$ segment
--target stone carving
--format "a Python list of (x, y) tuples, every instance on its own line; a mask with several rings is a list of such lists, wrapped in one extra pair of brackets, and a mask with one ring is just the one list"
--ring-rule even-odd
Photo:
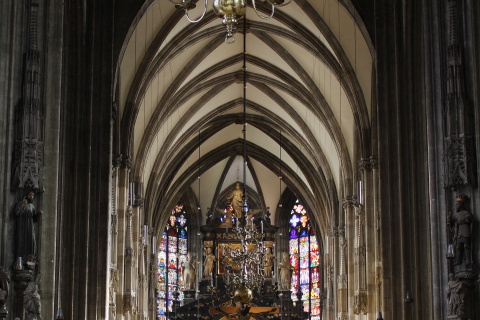
[(112, 165), (114, 168), (118, 168), (121, 167), (122, 161), (123, 156), (120, 154), (116, 154), (112, 156)]
[(37, 44), (38, 14), (39, 4), (39, 0), (32, 0), (30, 3), (27, 26), (28, 38), (27, 46), (25, 54), (23, 81), (22, 99), (16, 111), (15, 120), (15, 138), (11, 190), (26, 188), (42, 191), (43, 187), (44, 174), (43, 170), (44, 158), (44, 114), (40, 94), (41, 90), (40, 63), (41, 59)]
[(271, 277), (273, 269), (275, 257), (272, 253), (272, 248), (266, 247), (267, 251), (264, 258), (263, 262), (263, 266), (264, 272), (265, 277)]
[(114, 101), (112, 104), (112, 119), (111, 123), (113, 123), (117, 120), (119, 109), (117, 103)]
[(136, 295), (135, 291), (134, 291), (128, 290), (130, 291), (125, 292), (124, 297), (124, 315), (127, 315), (128, 313), (132, 314), (132, 315), (136, 313), (137, 304), (136, 303)]
[(15, 209), (16, 223), (16, 240), (15, 247), (16, 251), (15, 253), (17, 258), (26, 259), (27, 256), (36, 254), (36, 249), (34, 229), (33, 223), (41, 218), (41, 212), (37, 212), (33, 204), (34, 192), (29, 192), (28, 195), (23, 198), (23, 200), (18, 202)]
[(38, 290), (38, 286), (41, 280), (41, 274), (39, 274), (36, 279), (36, 281), (30, 281), (27, 286), (24, 293), (24, 302), (25, 316), (25, 320), (42, 320), (41, 313), (41, 305), (40, 296)]
[(135, 195), (134, 201), (134, 205), (135, 207), (139, 207), (141, 208), (143, 207), (145, 202), (145, 198), (141, 197), (142, 196)]
[(471, 100), (466, 96), (465, 79), (465, 67), (463, 63), (463, 59), (462, 30), (461, 25), (462, 13), (462, 9), (458, 9), (458, 1), (449, 0), (449, 38), (447, 53), (447, 81), (446, 85), (447, 95), (445, 100), (446, 104), (445, 109), (446, 134), (444, 142), (445, 148), (445, 165), (446, 187), (454, 187), (460, 185), (476, 185), (476, 168), (474, 136), (472, 121), (474, 119)]
[(128, 169), (130, 170), (133, 166), (133, 161), (131, 156), (128, 156), (122, 155), (122, 158), (120, 167), (124, 169)]
[(283, 255), (283, 261), (279, 264), (278, 268), (279, 282), (279, 288), (281, 291), (285, 291), (290, 290), (291, 286), (291, 283), (292, 273), (294, 269), (290, 261), (288, 253), (284, 252)]
[(197, 268), (196, 266), (198, 258), (197, 256), (192, 262), (192, 255), (190, 252), (187, 254), (187, 258), (186, 260), (182, 265), (182, 269), (184, 288), (186, 290), (191, 290), (195, 289), (196, 272)]
[(455, 253), (455, 265), (463, 265), (468, 268), (471, 268), (472, 260), (471, 239), (473, 216), (470, 212), (466, 210), (465, 205), (468, 198), (465, 194), (458, 194), (456, 201), (456, 214), (451, 218), (455, 221), (454, 228), (454, 243), (456, 252)]
[(367, 296), (366, 292), (359, 292), (354, 295), (354, 314), (355, 314), (359, 315), (360, 313), (367, 314)]
[(465, 309), (465, 294), (466, 284), (458, 279), (452, 274), (450, 274), (449, 277), (447, 292), (448, 306), (448, 318), (452, 318), (465, 319), (466, 314)]
[(212, 248), (208, 247), (207, 246), (205, 254), (205, 258), (203, 266), (204, 266), (203, 274), (204, 278), (209, 278), (212, 276), (214, 265), (215, 259), (216, 261), (215, 256), (212, 252)]
[(9, 291), (9, 282), (10, 280), (8, 275), (5, 271), (1, 265), (0, 268), (0, 319), (5, 318), (7, 317), (8, 313), (5, 306), (8, 297)]

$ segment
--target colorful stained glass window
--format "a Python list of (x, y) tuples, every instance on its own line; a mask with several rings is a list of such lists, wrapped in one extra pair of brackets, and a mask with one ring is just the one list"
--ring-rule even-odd
[(188, 247), (187, 236), (187, 216), (182, 205), (178, 204), (173, 208), (159, 244), (157, 277), (158, 281), (157, 288), (157, 320), (166, 320), (167, 312), (172, 312), (174, 296), (175, 291), (179, 290), (178, 301), (183, 302), (182, 280), (183, 278), (181, 273), (182, 265), (186, 259)]
[(319, 272), (320, 259), (318, 243), (313, 229), (308, 219), (307, 212), (303, 205), (297, 200), (291, 211), (289, 222), (289, 233), (290, 237), (289, 244), (290, 261), (295, 270), (292, 275), (291, 292), (291, 297), (293, 301), (299, 301), (298, 292), (301, 291), (301, 301), (303, 305), (303, 310), (310, 314), (312, 320), (320, 320), (320, 270)]

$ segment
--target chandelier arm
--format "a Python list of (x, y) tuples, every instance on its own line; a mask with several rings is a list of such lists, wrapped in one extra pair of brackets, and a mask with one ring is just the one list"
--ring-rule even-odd
[[(186, 8), (185, 11), (185, 15), (189, 22), (194, 23), (196, 23), (202, 20), (206, 12), (207, 7), (208, 3), (208, 0), (205, 0), (204, 3), (204, 9), (202, 14), (198, 19), (194, 20), (191, 19), (188, 14), (188, 10)], [(171, 1), (173, 0), (169, 0)]]
[(272, 18), (274, 14), (274, 9), (275, 9), (274, 5), (270, 6), (272, 7), (272, 11), (270, 15), (269, 16), (265, 16), (260, 13), (258, 12), (260, 11), (257, 11), (255, 0), (252, 0), (253, 7), (256, 14), (261, 18), (267, 20)]

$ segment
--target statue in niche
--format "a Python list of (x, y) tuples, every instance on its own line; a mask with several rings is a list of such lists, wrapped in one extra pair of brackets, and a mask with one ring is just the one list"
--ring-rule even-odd
[(204, 278), (209, 278), (212, 276), (213, 268), (214, 268), (215, 256), (212, 252), (212, 248), (209, 247), (206, 249), (204, 265), (203, 263), (204, 269), (203, 274)]
[(39, 220), (41, 216), (41, 212), (37, 212), (33, 204), (34, 192), (30, 191), (22, 200), (18, 202), (15, 209), (16, 223), (16, 241), (15, 245), (16, 251), (15, 253), (17, 258), (25, 259), (27, 256), (31, 255), (35, 256), (36, 252), (35, 236), (33, 223)]
[(291, 283), (292, 273), (294, 269), (294, 268), (290, 262), (289, 256), (288, 253), (284, 252), (283, 255), (283, 261), (279, 264), (278, 268), (279, 280), (279, 284), (280, 290), (284, 291), (288, 291), (291, 287)]
[(265, 255), (263, 263), (264, 273), (265, 277), (271, 277), (273, 269), (275, 257), (272, 253), (272, 248), (267, 247), (267, 251)]
[(37, 277), (36, 281), (30, 281), (27, 286), (24, 293), (24, 302), (25, 316), (25, 320), (42, 320), (41, 313), (41, 305), (40, 296), (38, 290), (38, 286), (41, 280), (41, 273)]
[(182, 265), (183, 282), (185, 291), (186, 290), (194, 290), (195, 288), (196, 272), (197, 268), (196, 265), (198, 258), (197, 256), (193, 262), (192, 259), (192, 255), (190, 252), (187, 254), (187, 258), (186, 260)]
[(456, 200), (456, 212), (453, 218), (454, 222), (454, 243), (456, 250), (455, 254), (455, 258), (454, 265), (461, 265), (465, 263), (465, 267), (471, 267), (472, 259), (471, 244), (472, 224), (473, 220), (473, 216), (465, 207), (468, 197), (464, 194), (458, 194)]
[(455, 318), (464, 319), (465, 315), (465, 286), (466, 286), (464, 282), (458, 280), (453, 274), (449, 274), (449, 278), (447, 291), (448, 309), (448, 318)]

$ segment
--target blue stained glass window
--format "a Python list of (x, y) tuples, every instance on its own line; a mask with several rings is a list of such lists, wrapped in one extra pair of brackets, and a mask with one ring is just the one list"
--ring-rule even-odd
[(318, 243), (313, 229), (310, 224), (305, 207), (297, 200), (290, 213), (289, 226), (289, 247), (290, 261), (295, 270), (292, 275), (291, 292), (291, 297), (294, 302), (299, 300), (298, 294), (299, 288), (301, 293), (301, 301), (303, 305), (303, 310), (311, 315), (311, 320), (320, 320), (320, 275), (319, 271), (320, 259)]
[(166, 316), (167, 312), (172, 312), (174, 293), (178, 288), (179, 292), (178, 300), (183, 302), (182, 280), (181, 267), (186, 258), (188, 248), (187, 235), (187, 226), (188, 222), (186, 216), (183, 206), (179, 204), (173, 208), (161, 238), (158, 250), (158, 266), (157, 277), (158, 281), (157, 288), (157, 320), (167, 320)]
[(300, 220), (298, 216), (299, 215), (293, 214), (290, 220), (290, 223), (293, 228), (295, 228)]
[(297, 237), (297, 233), (295, 229), (292, 229), (290, 232), (290, 239), (296, 239)]

